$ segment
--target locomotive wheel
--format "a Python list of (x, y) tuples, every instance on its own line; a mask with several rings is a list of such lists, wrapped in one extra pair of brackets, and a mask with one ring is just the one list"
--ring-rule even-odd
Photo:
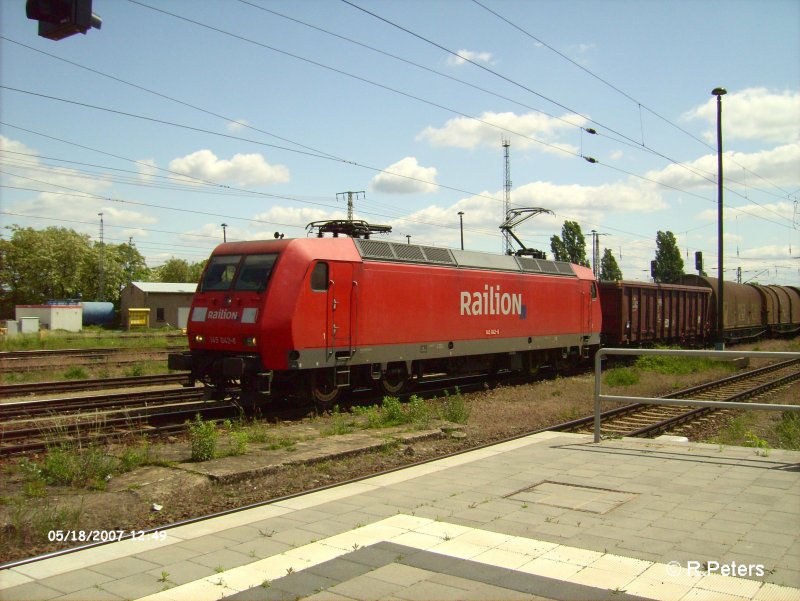
[(318, 407), (323, 410), (327, 410), (333, 407), (333, 406), (341, 395), (342, 389), (336, 386), (334, 371), (329, 369), (321, 369), (319, 370), (313, 370), (309, 375), (307, 387), (314, 403)]
[(388, 365), (386, 372), (379, 381), (380, 390), (385, 393), (393, 395), (400, 394), (409, 390), (413, 384), (413, 382), (406, 369), (405, 364), (398, 363)]

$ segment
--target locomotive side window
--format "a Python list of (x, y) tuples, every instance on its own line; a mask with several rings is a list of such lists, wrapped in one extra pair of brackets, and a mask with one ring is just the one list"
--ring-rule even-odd
[(328, 289), (328, 284), (329, 280), (328, 275), (328, 263), (321, 262), (316, 264), (311, 274), (310, 282), (311, 284), (311, 289), (315, 291), (324, 291)]
[(235, 290), (244, 291), (263, 291), (266, 287), (268, 281), (273, 267), (278, 255), (276, 254), (261, 254), (257, 255), (249, 255), (245, 257), (234, 287)]
[(242, 255), (218, 255), (212, 257), (204, 274), (200, 289), (202, 291), (216, 291), (229, 290)]

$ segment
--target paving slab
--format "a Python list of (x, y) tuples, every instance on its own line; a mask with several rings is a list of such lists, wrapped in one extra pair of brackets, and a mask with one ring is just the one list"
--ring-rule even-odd
[[(185, 599), (407, 599), (611, 599), (629, 601), (640, 599), (751, 599), (760, 601), (800, 599), (800, 453), (773, 449), (767, 457), (755, 455), (751, 449), (660, 440), (618, 439), (595, 444), (585, 435), (543, 433), (473, 452), (169, 530), (163, 543), (144, 546), (116, 543), (0, 570), (0, 600), (78, 598), (81, 593), (92, 599), (144, 598), (148, 601), (177, 601)], [(239, 477), (231, 466), (213, 465), (225, 479)]]

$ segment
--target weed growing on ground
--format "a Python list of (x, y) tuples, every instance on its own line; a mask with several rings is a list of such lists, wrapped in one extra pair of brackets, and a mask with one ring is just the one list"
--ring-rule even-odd
[(745, 418), (742, 414), (730, 420), (726, 427), (720, 430), (718, 434), (713, 440), (720, 445), (738, 445), (743, 441), (748, 430)]
[(444, 399), (439, 404), (438, 409), (439, 417), (444, 420), (455, 423), (465, 424), (468, 420), (470, 413), (470, 408), (457, 386), (453, 395), (450, 395), (446, 390)]
[(748, 447), (752, 447), (756, 449), (756, 454), (764, 456), (768, 456), (770, 451), (770, 447), (767, 441), (749, 431), (746, 432), (744, 446)]
[(151, 452), (151, 445), (146, 439), (142, 439), (138, 444), (125, 446), (122, 451), (119, 458), (119, 472), (126, 472), (131, 471), (141, 466), (153, 463), (153, 458)]
[(621, 368), (614, 368), (607, 371), (604, 377), (606, 386), (617, 387), (630, 386), (639, 383), (640, 379), (639, 373), (632, 369), (625, 367)]
[(39, 478), (48, 485), (65, 486), (102, 490), (105, 486), (108, 477), (112, 474), (118, 472), (118, 461), (113, 457), (107, 454), (105, 450), (93, 444), (82, 447), (68, 444), (63, 444), (49, 448), (40, 463), (33, 464), (27, 468), (26, 475), (30, 484)]
[(330, 415), (330, 426), (321, 430), (322, 436), (341, 435), (355, 431), (358, 427), (356, 422), (350, 414), (341, 412), (339, 406), (335, 405)]
[(72, 366), (65, 370), (63, 374), (64, 379), (70, 380), (74, 380), (87, 379), (88, 375), (86, 371), (81, 367), (79, 366)]
[(375, 429), (392, 427), (407, 424), (416, 429), (422, 429), (428, 427), (433, 415), (433, 411), (425, 400), (413, 394), (405, 406), (401, 402), (399, 398), (387, 396), (383, 398), (381, 405), (374, 405), (367, 407), (354, 407), (352, 411), (355, 415), (366, 419), (362, 427), (369, 429)]
[(196, 413), (195, 420), (187, 421), (188, 432), (191, 448), (191, 460), (197, 462), (210, 460), (215, 456), (218, 434), (216, 424), (212, 421), (204, 421), (199, 413)]
[(796, 412), (786, 411), (782, 413), (781, 421), (776, 425), (775, 429), (781, 448), (796, 450), (800, 450), (800, 415)]
[(17, 543), (41, 543), (48, 540), (48, 533), (52, 531), (63, 531), (74, 530), (79, 523), (83, 512), (82, 502), (77, 508), (61, 507), (48, 501), (43, 504), (32, 504), (23, 499), (15, 499), (13, 503), (10, 518), (10, 528), (6, 527), (0, 531), (0, 542), (7, 537)]
[(227, 432), (227, 436), (231, 444), (227, 454), (235, 456), (243, 455), (247, 453), (250, 438), (248, 433), (244, 428), (244, 424), (242, 420), (238, 420), (234, 422), (227, 418), (222, 425)]
[(652, 371), (658, 373), (669, 375), (684, 375), (706, 371), (719, 367), (735, 371), (737, 368), (733, 362), (722, 361), (722, 362), (709, 358), (688, 357), (680, 356), (641, 356), (636, 359), (635, 364), (635, 368), (645, 371)]
[(145, 374), (145, 366), (141, 363), (135, 363), (125, 370), (125, 375), (131, 377), (139, 377)]

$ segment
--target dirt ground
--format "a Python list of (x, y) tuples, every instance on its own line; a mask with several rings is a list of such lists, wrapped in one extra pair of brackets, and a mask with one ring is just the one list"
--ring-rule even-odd
[[(0, 462), (0, 564), (66, 547), (76, 546), (78, 542), (58, 543), (48, 541), (48, 531), (136, 530), (149, 529), (208, 514), (323, 486), (446, 454), (484, 443), (495, 441), (591, 414), (593, 407), (593, 374), (566, 378), (559, 377), (521, 386), (506, 386), (464, 395), (470, 412), (463, 436), (455, 438), (449, 436), (406, 444), (388, 444), (379, 450), (338, 459), (284, 467), (266, 474), (227, 484), (213, 482), (204, 476), (177, 469), (175, 463), (188, 460), (189, 446), (185, 439), (175, 439), (163, 445), (152, 445), (153, 460), (147, 465), (112, 478), (100, 490), (48, 486), (44, 489), (31, 490), (29, 475), (24, 468), (25, 460), (7, 459)], [(730, 374), (722, 369), (677, 377), (649, 373), (642, 383), (625, 387), (622, 395), (656, 396)], [(747, 426), (760, 437), (766, 437), (774, 415), (763, 412)], [(303, 424), (323, 437), (336, 416), (308, 418)], [(770, 402), (797, 403), (800, 392), (797, 384), (771, 397)], [(764, 343), (759, 350), (788, 350), (786, 343)], [(275, 440), (281, 439), (281, 429), (298, 425), (273, 425)], [(707, 440), (715, 435), (715, 430), (698, 432), (699, 438)], [(284, 447), (274, 452), (288, 452)]]

